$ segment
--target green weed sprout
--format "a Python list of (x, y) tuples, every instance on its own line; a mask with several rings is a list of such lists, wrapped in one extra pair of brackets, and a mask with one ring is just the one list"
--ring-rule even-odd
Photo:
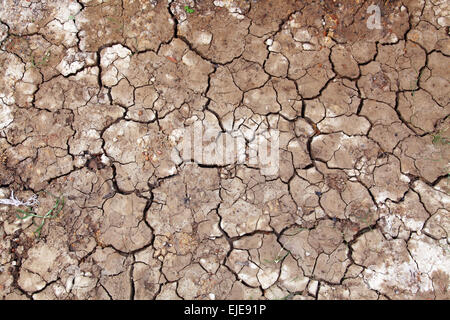
[(290, 253), (288, 252), (287, 251), (285, 255), (281, 255), (281, 253), (284, 249), (282, 248), (279, 253), (276, 257), (276, 258), (272, 260), (264, 259), (264, 262), (268, 264), (277, 264), (284, 260)]
[(411, 93), (411, 96), (414, 96), (415, 91), (417, 91), (419, 87), (419, 85), (420, 79), (422, 75), (423, 69), (419, 71), (419, 73), (417, 78), (415, 82), (415, 87), (413, 83), (413, 89)]
[[(447, 131), (449, 129), (447, 126), (447, 128), (440, 130), (436, 133), (432, 134), (433, 140), (432, 138), (432, 143), (435, 145), (447, 146), (450, 145), (450, 140), (442, 135), (442, 133)], [(445, 160), (441, 152), (440, 157), (440, 159), (428, 159), (426, 160), (436, 161)], [(447, 187), (449, 184), (450, 176), (450, 172), (447, 172)], [(447, 163), (446, 167), (443, 169), (448, 169), (450, 163)]]
[(17, 209), (18, 212), (22, 214), (22, 216), (17, 213), (16, 215), (19, 220), (24, 220), (30, 217), (34, 218), (41, 219), (39, 225), (33, 218), (33, 224), (37, 225), (37, 229), (33, 233), (39, 238), (43, 227), (47, 219), (53, 219), (57, 217), (62, 210), (65, 204), (65, 199), (62, 195), (58, 197), (55, 196), (49, 192), (45, 192), (56, 198), (55, 204), (46, 214), (42, 215), (38, 215), (34, 213), (31, 207), (26, 210)]
[(191, 14), (195, 12), (195, 10), (191, 8), (187, 5), (184, 7), (184, 11), (185, 9), (186, 13)]
[[(432, 143), (436, 145), (437, 144), (443, 145), (447, 145), (450, 144), (450, 140), (445, 137), (444, 138), (441, 134), (442, 131), (440, 131), (435, 134), (432, 134), (433, 140), (432, 138)], [(445, 129), (444, 131), (446, 131)]]
[(40, 61), (35, 61), (35, 59), (33, 55), (31, 61), (33, 67), (35, 68), (39, 68), (41, 66), (45, 66), (48, 62), (51, 55), (51, 51), (50, 49), (46, 51), (44, 55)]

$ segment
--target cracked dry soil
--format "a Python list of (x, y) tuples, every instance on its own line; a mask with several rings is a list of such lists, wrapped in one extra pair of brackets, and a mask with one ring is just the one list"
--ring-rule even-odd
[[(444, 0), (347, 0), (298, 1), (88, 0), (1, 0), (0, 11), (0, 198), (9, 198), (12, 191), (21, 200), (45, 190), (66, 196), (67, 201), (59, 217), (46, 221), (40, 238), (35, 238), (32, 220), (17, 221), (15, 207), (0, 205), (0, 298), (10, 299), (449, 299), (450, 271), (449, 244), (450, 221), (449, 170), (449, 91), (450, 71), (449, 4)], [(174, 160), (169, 152), (182, 137), (176, 129), (196, 125), (216, 131), (218, 135), (237, 130), (245, 133), (247, 148), (254, 136), (271, 128), (280, 131), (280, 164), (278, 174), (267, 175), (260, 167), (245, 163)], [(381, 9), (381, 29), (367, 29), (368, 7), (374, 3)], [(44, 214), (55, 200), (41, 195), (35, 213)], [(196, 11), (187, 14), (186, 4)]]

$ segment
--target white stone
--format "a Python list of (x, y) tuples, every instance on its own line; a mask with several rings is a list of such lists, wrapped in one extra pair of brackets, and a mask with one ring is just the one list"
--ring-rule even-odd
[(8, 105), (4, 104), (3, 103), (1, 99), (0, 100), (0, 130), (1, 130), (7, 127), (7, 126), (13, 122), (14, 118), (12, 114), (12, 110), (11, 109)]
[(196, 39), (196, 43), (200, 45), (208, 45), (211, 43), (212, 39), (212, 34), (208, 32), (201, 32), (197, 35)]

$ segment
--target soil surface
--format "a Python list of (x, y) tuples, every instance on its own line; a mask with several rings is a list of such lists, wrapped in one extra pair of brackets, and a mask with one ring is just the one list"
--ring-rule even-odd
[[(55, 196), (62, 195), (66, 201), (59, 215), (46, 219), (39, 237), (35, 231), (41, 218), (18, 219), (16, 209), (26, 210), (26, 206), (0, 205), (0, 299), (450, 299), (450, 265), (449, 246), (450, 224), (450, 122), (449, 91), (450, 73), (449, 2), (444, 0), (319, 0), (315, 1), (223, 0), (60, 0), (1, 0), (0, 11), (0, 198), (24, 201), (37, 194), (39, 203), (31, 208), (36, 215), (45, 215), (55, 204)], [(173, 156), (184, 136), (179, 129), (196, 126), (213, 132), (217, 137), (234, 139), (233, 132), (243, 133), (246, 160)], [(248, 159), (256, 138), (279, 131), (279, 171), (268, 172)], [(380, 14), (377, 28), (368, 28), (377, 11), (367, 10), (374, 4)], [(205, 144), (215, 149), (214, 141)]]

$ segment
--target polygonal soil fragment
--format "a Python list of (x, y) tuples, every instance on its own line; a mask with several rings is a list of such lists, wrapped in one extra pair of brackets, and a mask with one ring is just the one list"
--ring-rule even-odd
[[(435, 290), (427, 270), (417, 263), (417, 259), (416, 252), (412, 252), (409, 244), (407, 245), (404, 240), (398, 239), (387, 241), (378, 230), (374, 230), (365, 234), (357, 240), (353, 246), (353, 259), (358, 264), (367, 267), (363, 272), (363, 276), (370, 288), (378, 291), (390, 297), (398, 299), (407, 298), (422, 298), (433, 297)], [(413, 241), (413, 246), (414, 250), (419, 250), (423, 247), (427, 247), (427, 243), (432, 239), (421, 242)], [(441, 248), (438, 246), (436, 259), (442, 259)]]
[[(221, 195), (223, 201), (219, 208), (218, 212), (221, 217), (221, 228), (231, 237), (235, 237), (251, 233), (257, 230), (265, 231), (269, 231), (273, 228), (277, 230), (281, 230), (286, 226), (292, 223), (297, 217), (297, 209), (288, 191), (287, 185), (278, 180), (269, 182), (266, 184), (256, 182), (252, 176), (246, 176), (252, 172), (250, 170), (239, 173), (240, 179), (224, 180), (222, 185), (225, 189)], [(239, 180), (244, 178), (244, 184)], [(244, 190), (246, 183), (248, 190)]]
[(243, 59), (236, 59), (229, 65), (229, 69), (233, 76), (233, 80), (240, 89), (245, 92), (255, 88), (260, 87), (269, 79), (269, 77), (258, 63), (250, 62)]
[(407, 174), (419, 175), (429, 182), (432, 182), (441, 176), (445, 175), (449, 172), (447, 168), (450, 149), (439, 143), (433, 143), (433, 137), (429, 135), (421, 137), (415, 136), (407, 138), (400, 142), (398, 146), (394, 151), (394, 154), (398, 154), (401, 164), (401, 171)]
[[(28, 252), (28, 256), (25, 261), (24, 260), (17, 284), (24, 290), (30, 292), (38, 291), (44, 288), (47, 283), (57, 280), (64, 269), (72, 265), (76, 265), (76, 261), (64, 248), (66, 239), (64, 236), (47, 244), (42, 242), (39, 244), (32, 247)], [(54, 232), (58, 233), (60, 237), (63, 235), (61, 228), (57, 228)]]
[(269, 57), (265, 65), (265, 70), (271, 75), (277, 77), (286, 77), (287, 75), (288, 68), (289, 64), (289, 61), (282, 55), (278, 53), (270, 53)]
[(431, 95), (424, 90), (420, 90), (410, 93), (402, 93), (399, 95), (398, 110), (402, 116), (416, 133), (420, 134), (433, 132), (438, 123), (438, 121), (444, 118), (449, 113), (444, 108), (437, 104)]
[[(367, 117), (371, 123), (372, 127), (369, 133), (369, 137), (378, 143), (382, 149), (387, 152), (392, 152), (398, 143), (406, 137), (412, 134), (412, 132), (399, 118), (394, 109), (387, 104), (372, 100), (364, 100), (360, 115)], [(400, 102), (402, 99), (400, 95)]]
[(250, 28), (250, 33), (256, 36), (260, 37), (271, 32), (278, 30), (280, 23), (284, 21), (290, 14), (296, 10), (301, 10), (298, 1), (292, 0), (287, 1), (283, 1), (282, 3), (273, 3), (269, 1), (264, 1), (252, 3), (251, 9), (248, 14), (248, 16), (252, 21)]
[(286, 251), (282, 249), (276, 239), (275, 235), (262, 235), (258, 234), (247, 238), (243, 238), (235, 242), (235, 246), (238, 250), (233, 250), (227, 260), (227, 264), (238, 276), (246, 284), (253, 287), (261, 286), (262, 289), (266, 289), (273, 285), (278, 279), (282, 262), (287, 255)]
[(344, 77), (353, 78), (357, 78), (360, 74), (358, 65), (354, 58), (353, 58), (351, 53), (349, 49), (346, 49), (342, 46), (336, 46), (332, 48), (331, 57), (331, 61), (333, 62), (334, 68), (339, 75)]
[(354, 168), (360, 170), (365, 167), (371, 167), (376, 161), (379, 147), (372, 141), (364, 136), (348, 136), (343, 133), (333, 133), (326, 135), (321, 135), (314, 138), (311, 144), (311, 148), (312, 156), (323, 161), (327, 162), (329, 166), (335, 168), (352, 169)]
[(215, 274), (208, 274), (199, 264), (192, 264), (183, 270), (180, 274), (181, 278), (178, 283), (177, 291), (180, 296), (185, 299), (199, 299), (203, 300), (208, 299), (214, 300), (215, 299), (225, 299), (229, 293), (235, 280), (234, 275), (226, 268), (222, 266), (220, 268)]
[(408, 34), (407, 39), (419, 44), (426, 49), (427, 53), (431, 51), (435, 48), (439, 50), (440, 49), (443, 53), (448, 54), (449, 44), (448, 46), (449, 40), (446, 35), (445, 28), (440, 28), (439, 30), (427, 21), (420, 21)]
[(443, 70), (447, 70), (450, 66), (450, 62), (449, 57), (445, 56), (438, 52), (434, 52), (429, 55), (427, 67), (424, 71), (420, 79), (420, 87), (424, 89), (431, 94), (436, 102), (440, 105), (444, 107), (448, 107), (449, 101), (448, 95), (450, 78), (448, 74)]
[(160, 272), (161, 262), (157, 260), (154, 256), (154, 249), (150, 247), (135, 254), (136, 260), (133, 266), (133, 275), (132, 277), (134, 282), (135, 294), (134, 298), (138, 300), (143, 300), (154, 299), (160, 288), (160, 285), (163, 281), (163, 277)]
[(375, 198), (376, 202), (382, 202), (388, 198), (394, 201), (398, 201), (402, 198), (404, 193), (408, 190), (410, 180), (407, 176), (403, 175), (400, 171), (400, 163), (397, 158), (390, 156), (388, 159), (388, 163), (382, 165), (374, 169), (374, 182), (375, 186), (370, 189)]
[(243, 103), (247, 106), (254, 112), (258, 114), (265, 115), (278, 112), (281, 108), (277, 101), (276, 92), (269, 81), (264, 87), (252, 90), (245, 93)]
[(328, 117), (320, 122), (316, 127), (323, 133), (328, 133), (341, 131), (348, 135), (366, 135), (370, 128), (370, 122), (363, 117), (359, 117), (354, 115), (348, 117), (344, 116), (329, 118)]
[[(346, 254), (347, 250), (342, 244), (342, 234), (334, 225), (332, 221), (328, 220), (322, 220), (315, 229), (311, 230), (297, 227), (293, 227), (286, 230), (281, 236), (280, 241), (285, 249), (289, 251), (296, 260), (298, 265), (303, 271), (306, 276), (310, 276), (314, 275), (328, 281), (335, 281), (339, 283), (345, 272), (348, 263)], [(330, 265), (339, 266), (337, 270), (330, 271)]]
[(392, 201), (388, 201), (386, 204), (390, 211), (383, 215), (386, 222), (385, 222), (389, 227), (394, 219), (396, 218), (402, 221), (405, 227), (410, 231), (419, 231), (423, 229), (424, 223), (429, 219), (429, 215), (420, 201), (418, 194), (412, 192), (408, 192), (401, 203), (396, 203)]
[(163, 1), (148, 1), (140, 0), (138, 1), (123, 1), (123, 36), (127, 45), (135, 51), (151, 50), (156, 51), (162, 43), (167, 43), (173, 37), (174, 29), (174, 22), (170, 15)]
[(242, 93), (240, 89), (236, 86), (231, 73), (228, 68), (223, 67), (219, 67), (214, 73), (211, 77), (211, 85), (208, 91), (207, 96), (212, 100), (210, 104), (209, 108), (215, 112), (221, 117), (225, 116), (226, 114), (230, 113), (238, 106), (241, 101), (242, 97)]
[(421, 68), (425, 65), (426, 55), (423, 49), (412, 43), (403, 41), (399, 41), (399, 44), (380, 46), (378, 48), (378, 53), (376, 61), (380, 61), (389, 73), (392, 73), (391, 79), (397, 77), (394, 72), (398, 74), (399, 88), (401, 90), (416, 90), (418, 79)]
[[(342, 115), (350, 116), (357, 112), (360, 100), (357, 90), (354, 84), (346, 81), (347, 80), (340, 81), (334, 80), (328, 84), (318, 99), (320, 103), (325, 109), (325, 114), (329, 117), (334, 117)], [(311, 113), (315, 115), (318, 110), (313, 109), (320, 109), (314, 104), (308, 104), (306, 112)], [(321, 119), (317, 120), (312, 118), (311, 119), (318, 122)]]
[[(172, 145), (166, 136), (159, 131), (157, 124), (152, 123), (148, 125), (134, 122), (121, 120), (121, 121), (111, 126), (104, 132), (103, 137), (105, 141), (104, 148), (108, 156), (112, 158), (117, 168), (117, 180), (119, 188), (126, 191), (132, 191), (136, 189), (143, 190), (147, 190), (149, 179), (153, 177), (166, 177), (174, 174), (177, 170), (175, 165), (171, 157)], [(133, 150), (128, 149), (130, 146), (134, 146)]]
[(134, 194), (126, 195), (117, 194), (112, 198), (107, 200), (104, 205), (104, 219), (101, 223), (100, 230), (100, 235), (102, 242), (106, 245), (112, 245), (114, 248), (123, 252), (129, 252), (142, 248), (151, 242), (152, 238), (152, 230), (147, 226), (143, 217), (147, 200), (138, 197)]
[(240, 41), (248, 32), (248, 28), (250, 24), (250, 20), (244, 16), (240, 17), (236, 17), (229, 13), (227, 9), (215, 9), (215, 15), (204, 15), (199, 14), (193, 15), (179, 24), (178, 29), (179, 35), (187, 40), (197, 52), (209, 60), (214, 62), (223, 64), (231, 61), (235, 58), (241, 55), (244, 49), (244, 42)]

